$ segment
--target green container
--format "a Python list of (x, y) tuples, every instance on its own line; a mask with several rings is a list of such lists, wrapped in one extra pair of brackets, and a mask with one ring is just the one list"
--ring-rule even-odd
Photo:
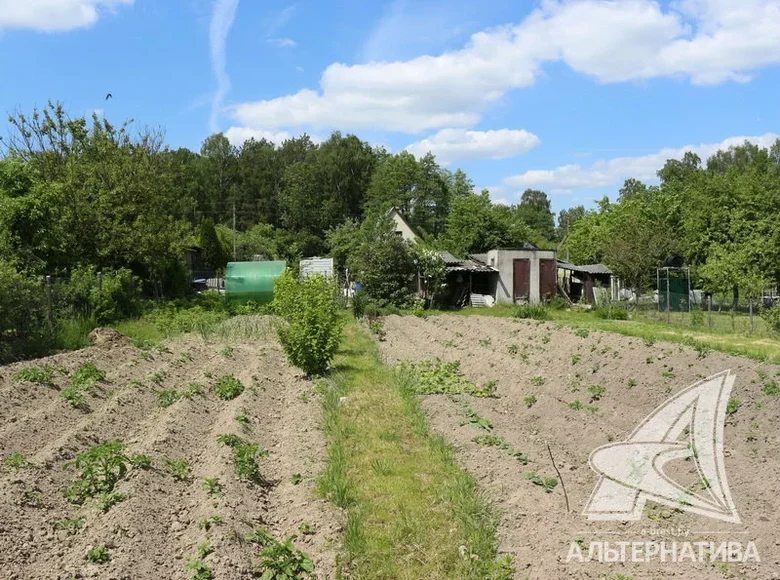
[(274, 281), (282, 274), (287, 265), (285, 261), (260, 261), (258, 262), (231, 262), (227, 264), (225, 276), (225, 295), (227, 301), (244, 303), (250, 301), (260, 304), (270, 303), (273, 299)]

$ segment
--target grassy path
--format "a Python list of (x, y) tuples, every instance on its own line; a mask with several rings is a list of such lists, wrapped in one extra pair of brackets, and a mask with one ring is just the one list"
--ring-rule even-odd
[(457, 466), (452, 450), (443, 439), (430, 433), (416, 396), (401, 379), (381, 363), (375, 343), (355, 322), (349, 322), (331, 377), (325, 380), (324, 429), (329, 442), (328, 466), (320, 481), (321, 491), (348, 514), (344, 535), (345, 555), (340, 569), (351, 578), (380, 579), (450, 579), (461, 578), (498, 579), (511, 577), (511, 565), (504, 559), (496, 561), (498, 517), (480, 495), (472, 478)]

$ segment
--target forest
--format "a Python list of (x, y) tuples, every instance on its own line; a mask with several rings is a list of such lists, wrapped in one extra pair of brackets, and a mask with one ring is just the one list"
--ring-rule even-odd
[[(780, 280), (780, 140), (767, 150), (749, 143), (717, 153), (705, 161), (690, 152), (681, 160), (670, 160), (658, 170), (659, 186), (628, 179), (612, 201), (605, 196), (591, 210), (579, 205), (554, 215), (546, 193), (527, 189), (512, 206), (493, 204), (486, 190), (478, 192), (464, 171), (442, 168), (431, 153), (419, 159), (404, 151), (395, 154), (338, 131), (317, 145), (306, 134), (280, 144), (251, 140), (236, 148), (220, 133), (206, 138), (198, 152), (167, 147), (163, 132), (137, 128), (133, 121), (116, 125), (104, 118), (70, 116), (60, 104), (50, 103), (46, 108), (11, 116), (0, 147), (0, 328), (4, 334), (25, 332), (42, 323), (36, 311), (42, 275), (74, 280), (70, 304), (87, 304), (82, 310), (90, 317), (108, 319), (134, 314), (134, 295), (171, 298), (188, 293), (189, 279), (182, 255), (186, 247), (199, 246), (207, 266), (219, 271), (227, 261), (262, 256), (296, 263), (299, 256), (333, 256), (339, 268), (348, 267), (380, 299), (403, 304), (410, 296), (397, 289), (399, 279), (443, 248), (458, 256), (526, 242), (557, 249), (575, 263), (604, 263), (629, 285), (644, 293), (654, 285), (656, 267), (674, 255), (690, 266), (698, 288), (752, 297)], [(414, 250), (389, 234), (388, 208), (400, 208), (424, 241)], [(96, 299), (89, 286), (98, 271), (113, 273)]]

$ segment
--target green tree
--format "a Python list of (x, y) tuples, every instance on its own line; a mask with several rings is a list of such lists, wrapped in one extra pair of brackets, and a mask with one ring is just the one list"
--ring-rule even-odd
[(525, 223), (533, 230), (537, 232), (544, 240), (553, 240), (555, 235), (555, 226), (554, 215), (551, 210), (550, 202), (545, 192), (531, 189), (527, 189), (522, 193), (519, 209)]

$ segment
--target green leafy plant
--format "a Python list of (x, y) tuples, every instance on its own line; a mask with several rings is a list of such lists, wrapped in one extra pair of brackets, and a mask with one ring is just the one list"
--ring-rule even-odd
[(190, 478), (191, 472), (191, 465), (188, 459), (184, 458), (179, 460), (173, 460), (168, 458), (164, 458), (163, 463), (164, 469), (170, 473), (176, 481), (185, 481)]
[(46, 385), (51, 385), (54, 377), (55, 369), (48, 365), (44, 365), (39, 367), (29, 367), (19, 370), (13, 377), (15, 381), (19, 382), (23, 381)]
[(71, 378), (71, 384), (75, 387), (85, 390), (89, 390), (94, 387), (97, 383), (105, 380), (105, 374), (102, 370), (98, 369), (94, 363), (89, 362), (81, 364)]
[(574, 330), (574, 335), (583, 338), (587, 338), (590, 334), (588, 330), (584, 328), (579, 328)]
[(126, 499), (127, 495), (123, 493), (114, 491), (115, 492), (102, 493), (97, 496), (97, 504), (102, 512), (108, 512), (110, 508)]
[(571, 355), (571, 364), (574, 365), (578, 364), (580, 362), (581, 358), (581, 356), (577, 354), (573, 354), (575, 355)]
[(508, 348), (508, 353), (511, 355), (517, 355), (519, 349), (517, 344), (510, 344)]
[(558, 484), (558, 479), (551, 477), (540, 477), (537, 473), (532, 471), (533, 472), (527, 472), (523, 474), (523, 478), (543, 488), (548, 493), (552, 491)]
[(600, 385), (592, 385), (587, 388), (587, 392), (590, 394), (590, 398), (591, 402), (597, 401), (601, 399), (605, 395), (607, 390), (604, 386)]
[(230, 447), (232, 451), (232, 461), (237, 475), (240, 479), (260, 483), (264, 481), (260, 473), (256, 458), (260, 452), (258, 444), (252, 444), (233, 434), (224, 434), (217, 437), (218, 443)]
[(3, 460), (3, 464), (7, 467), (15, 469), (20, 469), (30, 467), (31, 463), (19, 452), (13, 452), (7, 457)]
[(775, 381), (771, 381), (763, 384), (762, 391), (766, 394), (772, 396), (780, 396), (780, 387)]
[(464, 409), (468, 423), (473, 425), (481, 429), (488, 431), (492, 430), (493, 426), (492, 422), (488, 419), (484, 418), (479, 415), (472, 409), (466, 406)]
[(637, 385), (637, 383), (636, 379), (632, 378), (627, 380), (627, 388), (630, 389)]
[(177, 390), (173, 389), (168, 389), (157, 392), (159, 406), (163, 408), (167, 408), (171, 406), (183, 397)]
[(245, 389), (244, 385), (232, 375), (225, 375), (218, 379), (216, 383), (211, 387), (217, 397), (223, 400), (232, 400), (242, 394)]
[(211, 568), (201, 559), (196, 560), (189, 560), (185, 566), (185, 569), (192, 572), (192, 580), (213, 580), (214, 576)]
[(203, 484), (203, 488), (212, 499), (220, 498), (223, 494), (223, 488), (218, 478), (205, 478)]
[(735, 398), (731, 398), (728, 403), (726, 408), (726, 412), (728, 415), (732, 415), (736, 413), (742, 405), (742, 401)]
[(198, 527), (203, 530), (208, 531), (214, 526), (223, 524), (224, 520), (220, 514), (216, 514), (212, 516), (199, 522)]
[(460, 394), (464, 392), (477, 397), (489, 397), (494, 395), (495, 387), (495, 382), (487, 383), (481, 388), (477, 387), (461, 374), (459, 361), (448, 362), (427, 360), (414, 362), (410, 361), (401, 362), (397, 367), (397, 371), (408, 378), (411, 388), (418, 394), (424, 395), (437, 394)]
[(213, 548), (209, 542), (205, 541), (198, 545), (198, 555), (201, 560), (213, 552)]
[(583, 408), (583, 404), (578, 400), (576, 400), (569, 403), (569, 407), (574, 410), (579, 410)]
[(529, 395), (531, 396), (526, 396), (524, 399), (524, 403), (526, 407), (531, 408), (537, 401), (537, 397), (534, 395)]
[(305, 535), (312, 535), (316, 532), (316, 528), (311, 523), (304, 521), (298, 527), (299, 532)]
[(265, 545), (259, 555), (260, 560), (256, 570), (262, 580), (280, 580), (297, 579), (301, 580), (315, 578), (315, 566), (309, 555), (295, 548), (292, 542), (296, 536), (292, 536), (281, 542), (273, 540)]
[(303, 481), (303, 475), (299, 473), (295, 473), (291, 478), (291, 482), (293, 485), (297, 485)]
[(226, 358), (232, 359), (234, 356), (234, 348), (229, 346), (227, 346), (222, 350), (221, 355)]
[(56, 521), (52, 527), (56, 530), (61, 530), (76, 531), (83, 528), (86, 519), (80, 518), (78, 519), (65, 519)]
[(249, 431), (251, 428), (251, 420), (249, 416), (246, 408), (242, 408), (241, 412), (233, 418), (245, 431)]
[(66, 496), (72, 503), (82, 503), (87, 498), (100, 494), (112, 492), (117, 482), (125, 477), (132, 462), (124, 453), (126, 446), (123, 442), (117, 440), (107, 441), (79, 454), (74, 461), (65, 464), (66, 469), (74, 468), (82, 470), (79, 477), (70, 483), (66, 491)]
[(105, 564), (111, 560), (111, 556), (109, 550), (104, 546), (97, 546), (87, 551), (85, 558), (88, 562), (98, 564)]
[(539, 386), (544, 385), (545, 381), (544, 377), (540, 376), (535, 376), (530, 379), (531, 384), (535, 386)]
[(478, 444), (489, 447), (494, 447), (504, 451), (509, 455), (519, 460), (523, 464), (528, 464), (528, 457), (523, 453), (513, 449), (509, 443), (504, 439), (496, 435), (481, 435), (474, 438), (473, 441)]
[(287, 269), (275, 282), (273, 310), (282, 320), (276, 327), (280, 342), (289, 361), (310, 376), (321, 375), (326, 371), (338, 347), (342, 335), (343, 321), (339, 314), (336, 289), (333, 283), (323, 276), (318, 275), (310, 276), (301, 281)]

